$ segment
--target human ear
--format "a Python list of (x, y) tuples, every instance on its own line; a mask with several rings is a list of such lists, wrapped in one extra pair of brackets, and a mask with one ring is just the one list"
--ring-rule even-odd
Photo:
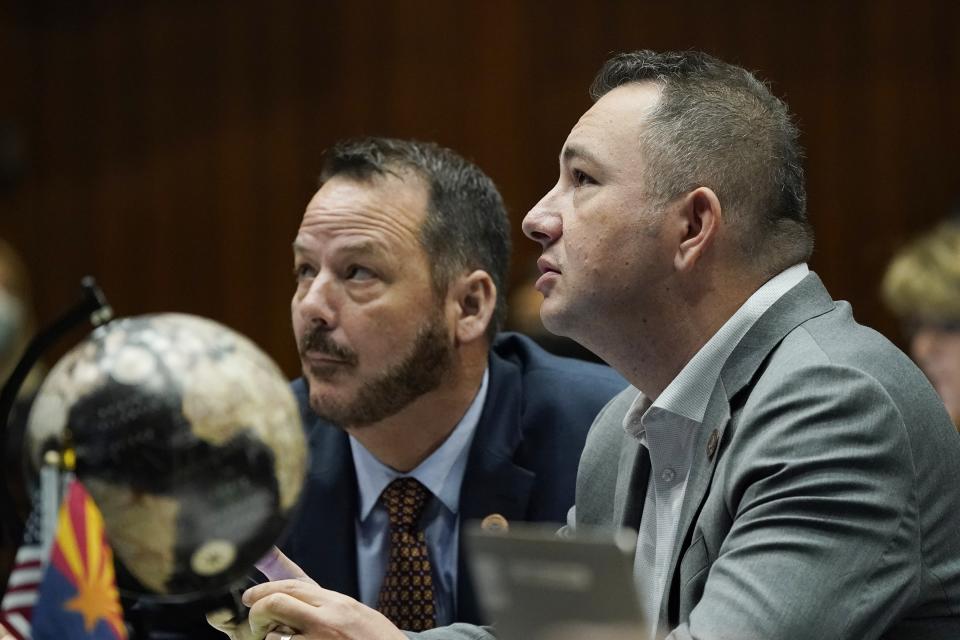
[(685, 272), (692, 270), (699, 260), (706, 254), (719, 232), (722, 221), (722, 209), (718, 198), (712, 188), (700, 187), (683, 196), (678, 214), (681, 218), (683, 233), (674, 258), (674, 266), (678, 271)]
[(455, 336), (458, 344), (468, 343), (484, 337), (494, 314), (498, 293), (495, 285), (489, 274), (482, 270), (475, 270), (456, 279), (449, 291), (456, 314), (455, 323)]

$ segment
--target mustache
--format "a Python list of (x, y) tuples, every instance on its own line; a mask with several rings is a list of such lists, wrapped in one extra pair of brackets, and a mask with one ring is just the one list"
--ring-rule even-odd
[(339, 344), (331, 338), (327, 330), (318, 327), (309, 331), (301, 338), (299, 346), (300, 353), (303, 357), (309, 352), (316, 353), (320, 353), (342, 361), (350, 365), (356, 365), (358, 360), (357, 355), (353, 350)]

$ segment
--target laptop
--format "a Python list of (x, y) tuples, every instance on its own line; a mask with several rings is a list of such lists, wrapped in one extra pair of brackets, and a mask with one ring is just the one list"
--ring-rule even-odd
[(498, 640), (548, 640), (591, 637), (585, 630), (599, 624), (610, 631), (610, 637), (642, 638), (646, 630), (632, 574), (637, 533), (629, 529), (579, 529), (573, 536), (559, 537), (553, 524), (510, 523), (509, 530), (492, 530), (477, 523), (468, 523), (465, 528), (467, 557), (479, 603), (494, 624)]

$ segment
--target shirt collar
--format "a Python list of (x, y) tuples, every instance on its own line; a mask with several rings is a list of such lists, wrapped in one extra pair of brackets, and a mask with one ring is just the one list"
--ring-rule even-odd
[(653, 404), (657, 407), (682, 416), (697, 423), (702, 423), (712, 393), (724, 364), (740, 340), (760, 317), (784, 294), (803, 279), (810, 272), (805, 262), (788, 268), (762, 285), (724, 324), (691, 359)]
[(641, 392), (638, 392), (637, 396), (624, 416), (623, 421), (623, 428), (628, 434), (646, 444), (645, 439), (645, 428), (643, 424), (643, 417), (652, 404), (649, 398)]
[(626, 432), (639, 439), (645, 439), (646, 422), (663, 412), (676, 415), (698, 424), (702, 424), (710, 398), (725, 363), (738, 343), (754, 324), (778, 299), (802, 280), (810, 271), (805, 262), (788, 268), (769, 280), (753, 293), (693, 357), (653, 403), (641, 393), (623, 419)]
[(383, 490), (394, 480), (401, 477), (413, 477), (423, 484), (453, 515), (459, 512), (460, 491), (470, 446), (481, 415), (488, 389), (489, 369), (484, 372), (480, 388), (468, 409), (441, 446), (409, 473), (401, 473), (382, 463), (351, 435), (349, 440), (358, 483), (360, 502), (359, 519), (364, 522), (376, 505)]

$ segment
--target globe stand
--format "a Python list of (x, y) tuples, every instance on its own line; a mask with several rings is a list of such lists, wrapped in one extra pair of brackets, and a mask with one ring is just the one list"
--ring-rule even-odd
[[(23, 383), (43, 353), (70, 331), (87, 321), (95, 327), (103, 325), (112, 318), (113, 312), (104, 295), (92, 276), (86, 276), (81, 281), (82, 294), (81, 300), (69, 309), (53, 323), (35, 336), (29, 344), (0, 392), (0, 457), (6, 469), (23, 470), (22, 457), (19, 445), (8, 450), (8, 443), (21, 444), (23, 439), (23, 432), (11, 433), (10, 416)], [(22, 538), (23, 519), (14, 507), (9, 510), (14, 517), (4, 521), (11, 525), (12, 542), (18, 545)], [(12, 505), (17, 504), (10, 486), (10, 478), (5, 476), (0, 483), (0, 502)]]

